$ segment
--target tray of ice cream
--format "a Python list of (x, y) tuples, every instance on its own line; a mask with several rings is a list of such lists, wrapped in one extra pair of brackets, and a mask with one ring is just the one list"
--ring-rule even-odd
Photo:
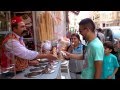
[(33, 78), (43, 73), (41, 72), (31, 72), (24, 75), (24, 76), (28, 78)]
[(43, 64), (39, 63), (38, 65), (34, 65), (34, 67), (45, 67), (49, 64), (47, 63), (41, 63)]
[(49, 64), (49, 61), (46, 59), (38, 59), (39, 63), (39, 64), (33, 66), (36, 67), (44, 67)]
[(39, 75), (46, 74), (50, 74), (56, 71), (54, 70), (49, 68), (44, 70), (33, 71), (29, 73), (25, 74), (25, 77), (30, 78), (34, 78), (38, 76)]
[(49, 60), (45, 58), (43, 59), (36, 59), (40, 62), (38, 63), (41, 63), (49, 62)]
[(25, 77), (32, 78), (33, 78), (39, 75), (46, 74), (50, 74), (54, 72), (55, 72), (54, 68), (51, 68), (54, 66), (48, 65), (44, 66), (46, 67), (43, 67), (39, 66), (41, 67), (32, 68), (30, 69), (30, 73), (25, 74)]
[(30, 72), (42, 72), (45, 68), (40, 67), (38, 68), (32, 68), (31, 67)]

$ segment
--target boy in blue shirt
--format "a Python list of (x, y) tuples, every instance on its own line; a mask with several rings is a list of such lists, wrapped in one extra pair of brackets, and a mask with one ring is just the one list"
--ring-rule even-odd
[(116, 56), (112, 54), (113, 49), (113, 45), (112, 42), (108, 41), (107, 40), (104, 44), (104, 48), (105, 52), (104, 50), (105, 53), (103, 61), (102, 75), (102, 79), (115, 79), (115, 75), (118, 70), (119, 66), (119, 64), (117, 60), (117, 57)]

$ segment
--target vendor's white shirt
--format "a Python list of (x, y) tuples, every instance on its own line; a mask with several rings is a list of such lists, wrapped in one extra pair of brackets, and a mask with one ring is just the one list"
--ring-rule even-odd
[[(31, 60), (35, 59), (38, 54), (38, 52), (36, 51), (28, 50), (24, 45), (20, 45), (22, 44), (18, 41), (14, 39), (10, 39), (12, 40), (7, 40), (9, 41), (5, 43), (5, 47), (7, 51), (7, 54), (11, 54), (10, 53), (21, 58)], [(20, 36), (18, 36), (18, 35), (14, 33), (17, 37), (18, 38), (20, 38)]]

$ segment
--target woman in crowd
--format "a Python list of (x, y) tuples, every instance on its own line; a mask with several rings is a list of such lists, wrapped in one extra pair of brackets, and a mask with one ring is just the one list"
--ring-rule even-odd
[[(80, 79), (80, 75), (83, 67), (83, 60), (79, 61), (81, 60), (74, 60), (70, 58), (66, 58), (69, 59), (69, 67), (71, 79)], [(73, 34), (72, 34), (70, 39), (71, 43), (71, 45), (69, 46), (67, 51), (70, 53), (72, 53), (80, 55), (82, 52), (83, 54), (83, 46), (81, 42), (79, 34), (75, 33)]]

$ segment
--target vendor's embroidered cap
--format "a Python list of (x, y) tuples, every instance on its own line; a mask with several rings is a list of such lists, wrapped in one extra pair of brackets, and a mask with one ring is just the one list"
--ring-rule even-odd
[(18, 23), (22, 21), (22, 18), (20, 16), (16, 16), (12, 18), (11, 23), (13, 24)]

